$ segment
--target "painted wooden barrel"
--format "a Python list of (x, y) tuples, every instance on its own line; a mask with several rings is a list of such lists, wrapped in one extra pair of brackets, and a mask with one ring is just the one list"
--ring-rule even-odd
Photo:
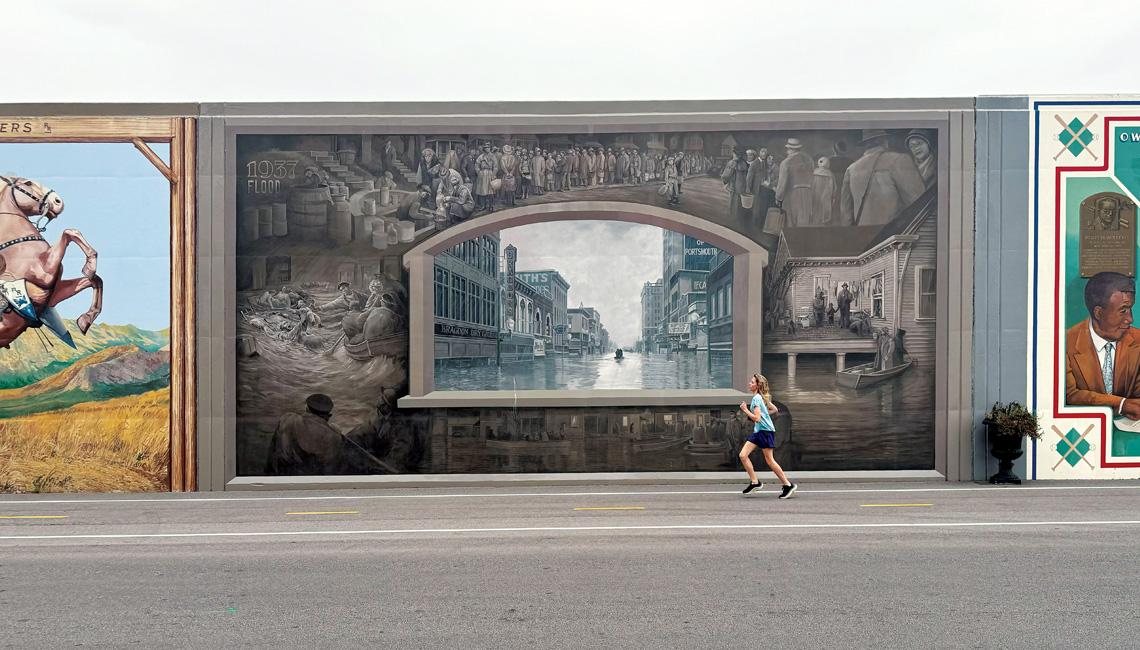
[(287, 222), (292, 230), (297, 233), (297, 227), (318, 228), (323, 231), (327, 224), (330, 198), (329, 188), (295, 188), (290, 194), (287, 201)]
[(258, 226), (259, 236), (266, 238), (273, 236), (273, 209), (271, 205), (263, 205), (257, 207), (258, 213)]
[(337, 152), (337, 157), (342, 165), (350, 165), (354, 164), (356, 156), (356, 152), (353, 150), (341, 150)]
[(282, 237), (288, 235), (287, 218), (287, 208), (286, 203), (281, 202), (272, 204), (272, 233), (274, 237)]
[(256, 206), (252, 206), (244, 209), (242, 212), (241, 226), (239, 230), (241, 240), (244, 244), (259, 239), (259, 223), (258, 210)]

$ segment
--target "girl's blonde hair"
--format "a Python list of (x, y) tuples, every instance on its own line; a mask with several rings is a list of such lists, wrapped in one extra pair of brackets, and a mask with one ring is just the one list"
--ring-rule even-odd
[(774, 407), (771, 398), (770, 388), (767, 379), (762, 375), (757, 373), (752, 376), (756, 383), (757, 388), (757, 392), (763, 399), (768, 410), (771, 411)]

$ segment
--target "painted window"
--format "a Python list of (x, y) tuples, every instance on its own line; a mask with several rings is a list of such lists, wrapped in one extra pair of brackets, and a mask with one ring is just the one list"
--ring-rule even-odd
[(934, 319), (936, 314), (936, 272), (934, 268), (920, 266), (915, 269), (916, 305), (915, 320), (921, 320)]
[(884, 280), (884, 274), (880, 273), (870, 278), (870, 292), (872, 305), (872, 317), (877, 318), (883, 318)]

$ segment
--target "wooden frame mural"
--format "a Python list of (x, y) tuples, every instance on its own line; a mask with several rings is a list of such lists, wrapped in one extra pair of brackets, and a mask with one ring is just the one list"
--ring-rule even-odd
[[(0, 117), (1, 226), (0, 249), (3, 327), (0, 335), (0, 387), (0, 469), (0, 491), (191, 491), (196, 489), (195, 270), (196, 117)], [(83, 189), (71, 203), (79, 206), (55, 225), (51, 223), (63, 210), (62, 193), (48, 187), (55, 180)], [(63, 301), (90, 287), (93, 292), (91, 309), (67, 324), (54, 307), (70, 311), (85, 300)], [(148, 428), (150, 448), (124, 433), (133, 426)], [(166, 211), (170, 221), (161, 228), (145, 225), (157, 209)], [(169, 287), (154, 267), (169, 261)], [(101, 232), (99, 241), (86, 242), (83, 229)], [(168, 412), (165, 443), (157, 413)], [(96, 246), (111, 247), (112, 253), (99, 260)], [(108, 276), (108, 302), (103, 305), (103, 276)], [(159, 306), (169, 290), (168, 316)], [(36, 170), (41, 179), (21, 171), (21, 166)], [(149, 329), (135, 325), (138, 320), (156, 323)], [(116, 403), (113, 419), (103, 408)], [(42, 440), (18, 439), (41, 434)], [(75, 260), (65, 254), (69, 243)]]

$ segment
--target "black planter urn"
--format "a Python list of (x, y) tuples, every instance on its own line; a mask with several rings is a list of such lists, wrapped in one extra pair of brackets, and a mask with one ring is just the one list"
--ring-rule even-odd
[(1022, 444), (1023, 437), (1006, 435), (987, 423), (991, 445), (991, 455), (999, 461), (998, 472), (989, 478), (990, 484), (1015, 484), (1020, 485), (1022, 481), (1013, 471), (1013, 462), (1023, 455)]

